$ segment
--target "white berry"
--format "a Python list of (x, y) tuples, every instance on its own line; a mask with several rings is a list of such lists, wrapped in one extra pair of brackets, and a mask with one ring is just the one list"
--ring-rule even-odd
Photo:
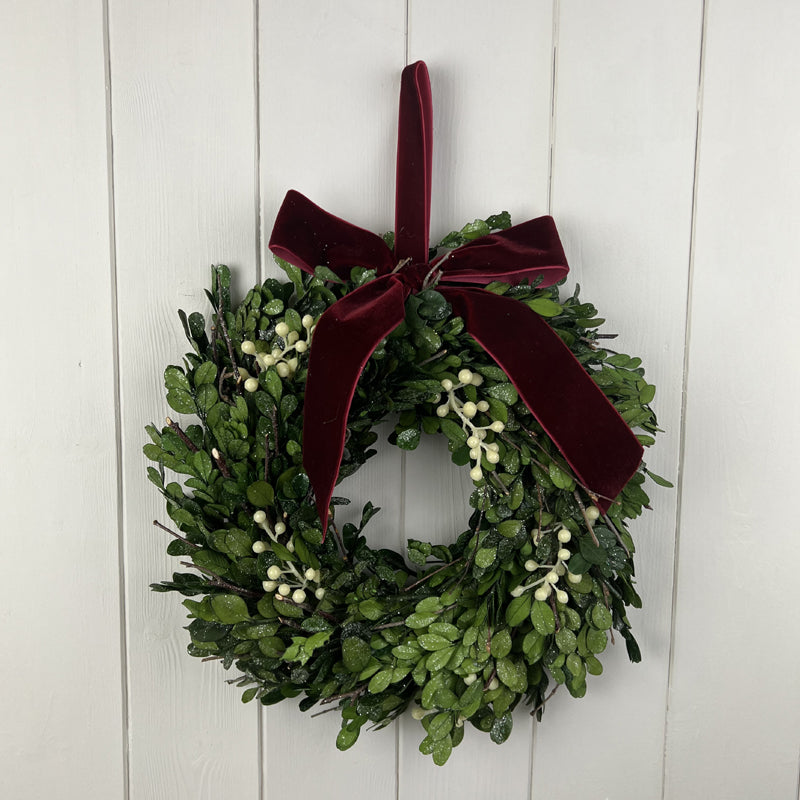
[(473, 447), (469, 452), (470, 459), (475, 460), (480, 459), (481, 451), (479, 447)]
[(545, 579), (548, 583), (553, 584), (557, 583), (559, 575), (554, 571), (550, 571), (545, 577)]
[(484, 412), (488, 411), (490, 406), (488, 402), (484, 400), (480, 400), (477, 404), (478, 411), (483, 412)]
[(500, 457), (497, 451), (491, 450), (486, 454), (487, 461), (492, 464), (496, 464), (500, 461)]
[(255, 541), (252, 546), (252, 551), (257, 554), (265, 552), (268, 548), (267, 542), (261, 541)]
[(477, 407), (475, 403), (469, 401), (464, 404), (462, 408), (462, 412), (465, 417), (469, 419), (473, 418), (477, 413)]
[(452, 380), (446, 378), (441, 380), (441, 385), (444, 390), (450, 392), (453, 388), (453, 384)]
[(285, 545), (287, 549), (290, 553), (294, 553), (295, 549), (295, 547), (292, 539), (289, 539), (286, 543), (286, 545)]
[(480, 444), (480, 439), (473, 435), (467, 439), (466, 443), (469, 448), (477, 448)]
[(315, 596), (317, 600), (322, 600), (326, 594), (326, 590), (324, 588), (320, 587), (315, 592)]
[(245, 390), (252, 393), (258, 390), (259, 385), (258, 378), (251, 377), (246, 380), (244, 384)]
[(284, 533), (286, 529), (285, 523), (281, 522), (277, 522), (274, 527), (274, 528), (276, 535), (280, 535)]
[(300, 604), (304, 603), (306, 599), (306, 593), (303, 589), (298, 589), (293, 592), (292, 597), (293, 602)]
[(290, 346), (294, 344), (299, 340), (299, 335), (296, 331), (291, 331), (287, 337), (287, 342)]
[(581, 582), (583, 575), (581, 574), (574, 574), (568, 571), (567, 578), (570, 583), (576, 584)]
[(288, 596), (291, 592), (291, 588), (287, 583), (283, 583), (278, 586), (278, 594), (284, 597)]
[(478, 481), (482, 479), (483, 475), (482, 469), (478, 466), (471, 468), (469, 475), (473, 481)]
[(487, 687), (489, 691), (493, 691), (499, 688), (499, 681), (497, 677), (493, 677), (489, 683), (488, 687)]
[(449, 412), (449, 404), (443, 404), (437, 407), (436, 412), (437, 416), (442, 417), (442, 418), (447, 416)]
[(271, 592), (275, 590), (278, 585), (276, 581), (270, 580), (266, 580), (262, 582), (263, 589), (267, 592)]
[(411, 714), (412, 718), (418, 721), (423, 719), (427, 714), (428, 712), (424, 709), (420, 707), (416, 707), (412, 709)]
[(564, 561), (568, 560), (571, 556), (571, 552), (565, 548), (563, 548), (558, 551), (557, 556), (559, 560)]
[(282, 571), (279, 566), (273, 565), (268, 568), (267, 573), (269, 579), (273, 580), (277, 580), (282, 576)]
[(572, 536), (571, 532), (567, 528), (563, 528), (558, 531), (557, 537), (559, 542), (563, 543), (567, 543), (571, 540)]
[(289, 376), (291, 371), (290, 366), (286, 363), (282, 362), (276, 365), (276, 369), (277, 373), (281, 378), (285, 378)]
[(600, 516), (600, 511), (596, 506), (592, 505), (586, 508), (586, 517), (591, 521), (596, 521)]
[(510, 595), (515, 598), (519, 597), (525, 592), (525, 586), (519, 585), (510, 591)]
[(254, 513), (253, 517), (253, 521), (260, 525), (266, 521), (266, 514), (263, 510), (259, 510)]
[(529, 559), (525, 562), (524, 567), (526, 571), (531, 572), (535, 571), (538, 567), (538, 563), (533, 559)]
[(480, 386), (483, 382), (483, 378), (480, 374), (474, 373), (471, 380), (471, 384), (474, 386)]
[(307, 351), (308, 347), (307, 342), (303, 341), (298, 341), (295, 345), (295, 350), (299, 353), (303, 353)]
[(241, 349), (244, 354), (249, 355), (254, 355), (256, 351), (254, 342), (248, 340), (244, 340), (241, 344)]
[(505, 428), (504, 422), (499, 421), (495, 421), (488, 427), (494, 432), (498, 433), (502, 432)]
[(468, 686), (475, 682), (477, 679), (477, 673), (470, 673), (463, 677), (463, 682)]
[(282, 338), (287, 336), (290, 330), (288, 325), (284, 321), (276, 325), (275, 329), (275, 333)]
[(458, 374), (458, 379), (460, 383), (466, 384), (470, 384), (472, 380), (473, 374), (469, 369), (461, 369)]
[(307, 329), (311, 327), (314, 323), (313, 317), (311, 315), (305, 314), (301, 320), (303, 327)]
[(556, 598), (559, 603), (566, 604), (569, 599), (568, 594), (562, 590), (558, 590), (556, 593)]
[(546, 601), (550, 594), (549, 584), (547, 587), (543, 586), (536, 589), (534, 596), (537, 601)]

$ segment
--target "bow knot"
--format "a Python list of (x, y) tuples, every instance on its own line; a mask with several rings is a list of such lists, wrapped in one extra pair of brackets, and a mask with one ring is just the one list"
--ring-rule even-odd
[(597, 505), (604, 511), (638, 468), (643, 448), (618, 413), (555, 332), (523, 303), (479, 288), (497, 280), (513, 283), (539, 280), (542, 286), (551, 286), (567, 274), (568, 267), (552, 217), (541, 217), (474, 240), (428, 263), (432, 137), (432, 103), (427, 69), (422, 61), (404, 68), (401, 84), (396, 193), (395, 249), (393, 254), (380, 237), (325, 212), (296, 191), (289, 191), (277, 217), (269, 247), (278, 256), (311, 274), (321, 264), (345, 278), (355, 265), (375, 269), (377, 278), (346, 295), (328, 309), (318, 321), (310, 354), (304, 408), (303, 463), (315, 493), (318, 512), (326, 533), (330, 502), (344, 449), (348, 414), (360, 373), (380, 341), (404, 321), (406, 297), (435, 285), (465, 323), (466, 330), (506, 373), (521, 398), (581, 480), (597, 497)]

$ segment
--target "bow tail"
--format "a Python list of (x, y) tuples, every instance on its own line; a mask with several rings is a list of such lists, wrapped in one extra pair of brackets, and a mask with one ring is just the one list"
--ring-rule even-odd
[(344, 449), (348, 415), (360, 374), (378, 344), (403, 321), (405, 314), (404, 302), (408, 291), (395, 275), (389, 275), (370, 282), (342, 298), (322, 315), (315, 328), (310, 353), (305, 396), (303, 432), (303, 465), (314, 491), (324, 537), (327, 530), (330, 503)]
[(441, 291), (465, 322), (466, 329), (508, 375), (523, 401), (558, 448), (582, 483), (598, 496), (597, 505), (605, 512), (636, 471), (641, 461), (643, 448), (628, 426), (560, 338), (541, 317), (518, 301), (481, 290), (440, 287)]

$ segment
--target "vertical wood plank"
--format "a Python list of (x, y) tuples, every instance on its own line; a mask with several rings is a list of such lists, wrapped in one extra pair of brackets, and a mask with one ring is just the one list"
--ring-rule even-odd
[(10, 798), (59, 797), (124, 797), (123, 712), (121, 670), (112, 284), (110, 258), (103, 11), (101, 2), (6, 2), (0, 5), (0, 186), (0, 227), (3, 244), (3, 347), (0, 353), (3, 478), (0, 482), (0, 512), (3, 549), (0, 572), (3, 591), (0, 710), (0, 751), (3, 755), (3, 795)]
[[(394, 227), (394, 168), (399, 77), (404, 62), (405, 6), (403, 0), (370, 4), (360, 0), (303, 0), (289, 4), (273, 0), (259, 5), (262, 232), (265, 274), (285, 278), (266, 249), (277, 211), (287, 190), (295, 188), (332, 213), (378, 234)], [(341, 720), (337, 711), (312, 719), (299, 713), (295, 703), (285, 702), (265, 710), (264, 782), (266, 799), (323, 791), (332, 800), (395, 796), (396, 727), (377, 732), (364, 731), (356, 745), (346, 753), (336, 751), (335, 742)], [(399, 539), (402, 459), (399, 451), (384, 442), (391, 428), (382, 426), (377, 454), (364, 468), (338, 486), (335, 494), (350, 497), (353, 505), (337, 513), (337, 524), (357, 517), (367, 499), (383, 509), (367, 528), (372, 544), (394, 546)]]
[(161, 499), (145, 478), (144, 425), (152, 420), (159, 425), (168, 412), (161, 379), (166, 364), (179, 362), (187, 349), (176, 309), (209, 311), (203, 291), (208, 285), (211, 263), (226, 263), (237, 271), (239, 291), (256, 280), (256, 148), (253, 8), (251, 2), (135, 2), (111, 0), (110, 34), (121, 371), (130, 712), (130, 795), (132, 800), (208, 798), (223, 796), (255, 797), (258, 789), (258, 714), (238, 703), (239, 691), (223, 684), (230, 675), (217, 666), (187, 656), (186, 615), (177, 596), (151, 593), (147, 586), (180, 568), (165, 553), (166, 543), (150, 522), (165, 515)]
[[(424, 59), (430, 69), (434, 104), (434, 168), (432, 198), (432, 237), (436, 242), (443, 234), (477, 218), (508, 209), (517, 223), (547, 212), (552, 66), (552, 2), (496, 2), (489, 7), (467, 9), (457, 1), (435, 2), (414, 1), (409, 8), (409, 61)], [(424, 732), (419, 723), (408, 718), (402, 721), (400, 760), (400, 798), (431, 796), (439, 798), (471, 797), (492, 798), (520, 797), (528, 794), (532, 723), (527, 709), (521, 708), (515, 715), (513, 736), (501, 747), (495, 746), (486, 735), (468, 725), (463, 743), (455, 749), (446, 767), (440, 769), (417, 751)], [(404, 537), (450, 543), (466, 528), (469, 515), (468, 497), (473, 488), (466, 469), (460, 470), (451, 463), (444, 440), (426, 440), (407, 459)]]
[[(620, 333), (610, 348), (642, 357), (649, 381), (658, 387), (655, 407), (665, 433), (644, 460), (655, 472), (675, 479), (678, 463), (687, 276), (689, 260), (697, 95), (702, 19), (700, 2), (681, 0), (666, 7), (621, 0), (601, 4), (575, 0), (559, 4), (552, 207), (572, 270), (572, 280), (580, 282), (584, 299), (594, 303), (607, 321), (603, 331)], [(570, 797), (599, 796), (640, 800), (660, 797), (671, 623), (674, 539), (677, 493), (647, 484), (655, 510), (630, 524), (637, 550), (636, 568), (644, 609), (628, 614), (644, 655), (641, 664), (629, 664), (622, 640), (601, 658), (608, 674), (590, 681), (586, 697), (577, 703), (563, 691), (548, 706), (537, 734), (534, 756), (534, 797), (542, 787), (559, 785)], [(580, 753), (579, 769), (568, 769), (565, 743), (572, 753)]]
[(797, 798), (798, 756), (800, 749), (797, 617), (793, 593), (800, 554), (800, 530), (795, 509), (798, 452), (797, 399), (800, 389), (797, 365), (797, 299), (800, 289), (797, 267), (800, 157), (797, 76), (799, 68), (800, 6), (775, 0), (759, 4), (710, 1), (707, 13), (690, 339), (674, 661), (667, 744), (667, 797)]

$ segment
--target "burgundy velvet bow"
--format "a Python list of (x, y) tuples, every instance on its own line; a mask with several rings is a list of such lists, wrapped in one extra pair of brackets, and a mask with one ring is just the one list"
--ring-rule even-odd
[(433, 269), (438, 279), (437, 289), (464, 320), (467, 331), (505, 371), (525, 404), (557, 446), (583, 484), (598, 496), (598, 505), (605, 511), (639, 466), (643, 448), (613, 407), (548, 323), (521, 302), (477, 288), (497, 280), (513, 283), (542, 277), (541, 286), (553, 285), (569, 272), (553, 218), (544, 216), (471, 241), (428, 264), (432, 157), (432, 100), (427, 67), (420, 61), (403, 69), (401, 85), (396, 190), (395, 247), (393, 254), (380, 237), (325, 212), (301, 194), (290, 190), (279, 211), (269, 245), (274, 254), (311, 274), (321, 264), (345, 279), (355, 265), (375, 269), (378, 277), (340, 299), (321, 316), (314, 332), (305, 393), (303, 463), (315, 493), (318, 512), (326, 533), (331, 498), (343, 453), (348, 415), (358, 378), (377, 345), (405, 319), (405, 298), (420, 290)]

